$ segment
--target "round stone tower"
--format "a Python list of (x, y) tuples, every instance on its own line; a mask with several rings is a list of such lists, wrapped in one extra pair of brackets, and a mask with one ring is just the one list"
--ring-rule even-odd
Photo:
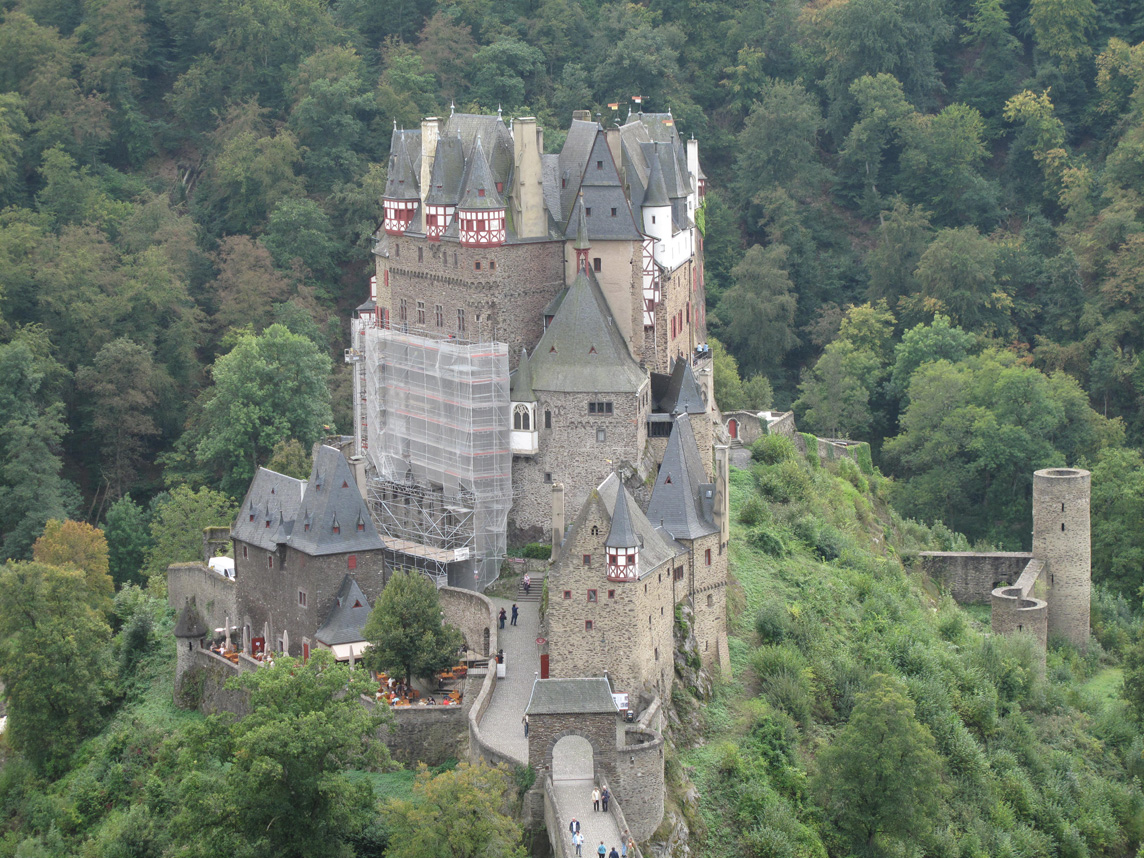
[(1046, 585), (1046, 600), (1048, 604), (1048, 635), (1063, 638), (1080, 647), (1085, 647), (1089, 639), (1091, 571), (1090, 534), (1090, 471), (1067, 468), (1051, 468), (1035, 471), (1033, 487), (1033, 556), (1047, 564), (1041, 576)]

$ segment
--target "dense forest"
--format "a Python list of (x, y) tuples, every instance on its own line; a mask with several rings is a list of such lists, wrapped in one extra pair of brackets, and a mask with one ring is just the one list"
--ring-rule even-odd
[[(0, 855), (383, 854), (391, 831), (425, 829), (424, 806), (483, 795), (494, 837), (515, 840), (499, 794), (515, 789), (482, 771), (413, 775), (394, 788), (381, 750), (335, 746), (304, 775), (343, 789), (348, 802), (310, 817), (325, 829), (270, 843), (253, 834), (259, 814), (230, 772), (284, 764), (271, 739), (290, 729), (273, 720), (261, 735), (176, 712), (169, 703), (171, 619), (158, 599), (167, 562), (198, 557), (201, 526), (226, 522), (258, 465), (304, 476), (311, 442), (351, 424), (349, 376), (340, 360), (348, 312), (364, 298), (392, 128), (451, 110), (537, 116), (556, 152), (574, 109), (590, 109), (607, 125), (635, 110), (671, 111), (681, 133), (698, 138), (709, 190), (702, 212), (708, 310), (720, 407), (793, 407), (803, 430), (870, 441), (875, 468), (818, 467), (771, 443), (735, 481), (736, 679), (690, 717), (695, 741), (668, 761), (680, 796), (691, 777), (702, 798), (677, 808), (709, 855), (1133, 855), (1144, 835), (1139, 717), (1144, 714), (1144, 644), (1139, 643), (1144, 532), (1144, 7), (1136, 0), (656, 0), (640, 4), (597, 0), (455, 0), (0, 0), (0, 561), (0, 668), (14, 717), (0, 755)], [(1031, 472), (1062, 463), (1092, 469), (1094, 641), (1086, 653), (1054, 645), (1043, 674), (1023, 643), (986, 639), (975, 620), (902, 571), (891, 548), (1029, 547)], [(863, 754), (879, 730), (893, 732), (917, 776), (886, 780), (912, 816), (868, 804), (859, 819), (843, 791), (879, 762)], [(326, 691), (267, 687), (251, 692), (300, 702), (281, 717), (347, 719), (348, 729), (368, 731)], [(415, 790), (415, 801), (374, 817), (367, 782), (378, 795)]]

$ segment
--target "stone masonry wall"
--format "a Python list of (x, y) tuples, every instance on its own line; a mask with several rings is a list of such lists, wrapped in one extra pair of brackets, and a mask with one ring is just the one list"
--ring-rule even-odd
[[(693, 313), (688, 312), (689, 304), (692, 300), (694, 261), (688, 261), (669, 274), (663, 275), (661, 285), (661, 300), (655, 311), (655, 329), (645, 331), (644, 361), (653, 372), (669, 373), (673, 359), (679, 356), (689, 360), (697, 343), (692, 322)], [(678, 320), (682, 310), (682, 325), (676, 328), (673, 338), (671, 320), (674, 316)]]
[[(429, 766), (438, 766), (450, 759), (464, 759), (468, 746), (468, 722), (466, 706), (437, 706), (429, 707), (413, 706), (389, 709), (393, 719), (392, 727), (382, 727), (380, 737), (389, 749), (394, 759), (406, 766), (415, 767), (422, 762)], [(363, 697), (361, 703), (371, 709), (377, 706), (375, 702)]]
[[(402, 324), (472, 340), (495, 338), (509, 345), (510, 366), (516, 366), (522, 346), (533, 350), (543, 331), (543, 311), (564, 285), (563, 242), (539, 241), (488, 248), (465, 248), (455, 241), (432, 242), (420, 236), (390, 237), (389, 288), (392, 294), (391, 321), (395, 326)], [(465, 309), (465, 332), (458, 331), (458, 309)], [(424, 302), (424, 322), (419, 321), (417, 301)], [(439, 303), (442, 308), (442, 324), (438, 327), (435, 309)], [(401, 300), (405, 300), (405, 318), (401, 317)]]
[[(468, 647), (484, 655), (489, 655), (497, 651), (497, 632), (494, 607), (487, 597), (474, 591), (451, 587), (443, 587), (438, 590), (439, 600), (447, 622), (460, 629)], [(486, 634), (489, 642), (487, 651), (485, 642)]]
[(593, 760), (597, 779), (618, 784), (616, 764), (618, 728), (618, 715), (609, 713), (586, 714), (581, 713), (547, 715), (535, 714), (529, 718), (529, 764), (536, 771), (538, 780), (550, 776), (552, 772), (553, 750), (559, 739), (572, 735), (581, 736), (589, 741), (593, 750)]
[(648, 840), (662, 822), (664, 810), (664, 739), (658, 732), (637, 728), (629, 727), (624, 730), (624, 746), (619, 749), (613, 791), (620, 801), (633, 836), (641, 841)]
[[(324, 622), (334, 603), (344, 577), (347, 573), (353, 576), (372, 605), (385, 587), (385, 568), (382, 551), (309, 557), (288, 547), (282, 552), (268, 552), (258, 547), (235, 541), (237, 599), (241, 625), (249, 625), (251, 637), (261, 637), (265, 623), (269, 625), (268, 650), (276, 650), (283, 631), (289, 631), (289, 656), (302, 657), (304, 642), (315, 648), (314, 635)], [(356, 569), (349, 569), (350, 557), (356, 558)], [(273, 569), (268, 566), (268, 559), (274, 557)], [(300, 592), (305, 594), (303, 606)]]
[[(639, 362), (643, 344), (642, 243), (629, 241), (607, 241), (595, 240), (591, 246), (588, 256), (596, 277), (618, 327), (626, 342), (633, 357)], [(577, 272), (574, 242), (567, 242), (565, 246), (565, 265), (566, 279), (571, 283)], [(600, 261), (599, 271), (595, 270), (595, 259)]]
[[(725, 671), (729, 666), (726, 633), (726, 588), (728, 564), (728, 552), (720, 549), (718, 532), (695, 540), (692, 544), (692, 567), (687, 594), (691, 602), (695, 635), (703, 665), (708, 670), (715, 668)], [(711, 551), (711, 565), (706, 563), (707, 551)]]
[[(638, 394), (600, 393), (557, 393), (538, 391), (537, 421), (539, 425), (539, 451), (534, 457), (514, 457), (512, 474), (515, 499), (510, 515), (515, 526), (522, 530), (538, 526), (548, 533), (551, 517), (551, 482), (562, 482), (565, 487), (565, 506), (571, 515), (575, 515), (592, 490), (623, 462), (638, 463), (646, 442), (647, 411), (650, 406), (649, 382)], [(588, 413), (588, 402), (609, 401), (613, 403), (613, 415), (607, 416)], [(597, 442), (597, 429), (605, 429), (606, 441)], [(551, 429), (546, 429), (546, 412), (551, 412)]]
[(177, 611), (181, 611), (187, 599), (194, 596), (196, 604), (203, 616), (210, 636), (214, 629), (224, 627), (228, 616), (232, 625), (239, 625), (235, 581), (219, 574), (200, 563), (177, 563), (169, 566), (167, 572), (168, 604)]
[(1061, 637), (1080, 647), (1086, 646), (1089, 639), (1091, 575), (1090, 534), (1090, 472), (1078, 469), (1056, 468), (1035, 471), (1033, 487), (1033, 556), (1046, 562), (1049, 635)]
[(1047, 645), (1048, 623), (1048, 605), (1042, 600), (1033, 598), (1034, 587), (1046, 566), (1042, 560), (1030, 560), (1013, 586), (999, 588), (993, 591), (991, 599), (991, 629), (996, 634), (1009, 634), (1020, 632), (1032, 634), (1038, 641), (1043, 652)]
[[(671, 563), (651, 571), (635, 582), (616, 582), (607, 580), (604, 542), (610, 527), (602, 502), (596, 497), (591, 504), (583, 524), (571, 533), (568, 552), (554, 565), (548, 579), (548, 608), (546, 616), (551, 675), (555, 678), (608, 675), (615, 690), (635, 693), (645, 688), (655, 688), (662, 696), (669, 696), (674, 676), (672, 624), (674, 620), (675, 589)], [(680, 557), (674, 562), (682, 568), (687, 559)], [(589, 591), (595, 591), (595, 601), (589, 601)]]
[(991, 593), (1001, 582), (1014, 583), (1033, 555), (1029, 553), (1017, 552), (975, 553), (969, 552), (919, 552), (922, 568), (931, 578), (940, 582), (950, 593), (957, 602), (963, 604), (990, 604)]

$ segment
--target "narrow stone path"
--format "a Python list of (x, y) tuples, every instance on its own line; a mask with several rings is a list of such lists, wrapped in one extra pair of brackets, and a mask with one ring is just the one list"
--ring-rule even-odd
[[(539, 631), (539, 601), (516, 601), (519, 610), (517, 626), (510, 626), (512, 600), (493, 597), (492, 601), (497, 610), (505, 608), (507, 616), (505, 628), (499, 632), (499, 645), (504, 650), (506, 674), (496, 685), (491, 702), (480, 722), (482, 735), (494, 749), (524, 765), (528, 764), (528, 744), (524, 734), (522, 719), (531, 695), (533, 683), (539, 672), (539, 650), (536, 641)], [(534, 593), (539, 590), (539, 581), (534, 581), (532, 587)]]
[(611, 813), (593, 811), (591, 796), (593, 785), (592, 780), (560, 780), (553, 783), (561, 820), (561, 835), (565, 843), (571, 843), (571, 834), (568, 828), (569, 821), (574, 817), (580, 821), (584, 842), (582, 853), (583, 858), (598, 858), (597, 850), (601, 841), (605, 843), (606, 851), (610, 853), (613, 846), (621, 852), (620, 832)]

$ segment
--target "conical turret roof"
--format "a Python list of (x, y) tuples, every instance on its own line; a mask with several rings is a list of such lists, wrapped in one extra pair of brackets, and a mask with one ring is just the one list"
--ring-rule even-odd
[(634, 531), (631, 515), (629, 511), (626, 489), (620, 484), (618, 491), (615, 506), (612, 516), (611, 528), (605, 542), (605, 548), (638, 548), (639, 540)]
[(469, 210), (481, 210), (504, 209), (504, 203), (496, 188), (496, 184), (482, 146), (480, 137), (475, 143), (470, 160), (469, 170), (459, 208)]
[(513, 374), (510, 396), (511, 402), (534, 402), (536, 398), (532, 388), (531, 379), (531, 370), (527, 350), (523, 348), (516, 372)]
[(387, 184), (384, 198), (392, 200), (416, 200), (420, 199), (417, 175), (406, 146), (404, 134), (395, 134), (396, 144), (390, 156)]
[(662, 207), (670, 206), (670, 200), (668, 195), (658, 152), (658, 143), (655, 153), (651, 160), (649, 172), (647, 191), (642, 204), (645, 207)]
[(194, 601), (188, 598), (181, 612), (174, 629), (174, 635), (179, 638), (201, 638), (207, 634), (205, 623)]

